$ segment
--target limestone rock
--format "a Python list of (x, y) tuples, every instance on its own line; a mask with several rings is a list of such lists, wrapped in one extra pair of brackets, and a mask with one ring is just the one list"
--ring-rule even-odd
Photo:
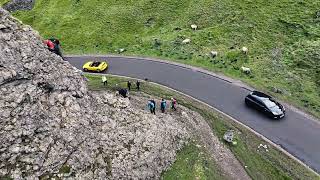
[(283, 91), (280, 89), (276, 87), (272, 87), (271, 90), (275, 93), (283, 94)]
[(109, 93), (90, 92), (82, 75), (68, 63), (46, 49), (38, 33), (33, 31), (30, 27), (22, 25), (19, 21), (11, 17), (8, 12), (0, 8), (0, 129), (0, 177), (6, 176), (15, 179), (37, 179), (41, 177), (63, 178), (67, 177), (73, 179), (159, 179), (161, 172), (169, 167), (175, 159), (176, 153), (184, 144), (189, 135), (183, 124), (170, 116), (163, 118), (146, 113), (142, 110), (135, 109), (128, 100)]
[(14, 12), (18, 10), (30, 10), (34, 7), (35, 1), (36, 0), (12, 0), (4, 4), (3, 8), (11, 12)]

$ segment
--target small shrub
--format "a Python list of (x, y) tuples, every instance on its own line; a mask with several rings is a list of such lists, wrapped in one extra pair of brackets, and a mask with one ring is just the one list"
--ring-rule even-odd
[(67, 165), (63, 165), (60, 169), (59, 171), (60, 175), (62, 173), (63, 174), (67, 174), (71, 172), (71, 168)]

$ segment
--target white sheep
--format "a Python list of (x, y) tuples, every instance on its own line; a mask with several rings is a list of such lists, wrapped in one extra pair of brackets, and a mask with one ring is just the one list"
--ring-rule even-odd
[(215, 58), (218, 54), (218, 52), (216, 51), (211, 51), (210, 54), (212, 58)]
[(248, 53), (248, 48), (246, 47), (242, 47), (242, 52), (247, 55)]
[(191, 27), (193, 30), (197, 30), (198, 26), (194, 24), (192, 24)]
[(186, 39), (182, 41), (183, 44), (187, 44), (191, 42), (191, 39), (187, 39), (189, 38)]
[(246, 74), (250, 74), (251, 73), (251, 69), (247, 67), (242, 66), (241, 68), (242, 72), (244, 72)]

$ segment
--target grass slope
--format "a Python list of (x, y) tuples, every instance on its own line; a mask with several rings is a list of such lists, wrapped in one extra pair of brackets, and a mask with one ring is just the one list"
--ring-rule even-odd
[[(241, 79), (257, 88), (272, 93), (273, 88), (280, 89), (284, 94), (273, 94), (302, 108), (320, 117), (320, 1), (310, 0), (240, 0), (140, 0), (125, 0), (120, 2), (115, 0), (37, 0), (34, 10), (27, 12), (23, 11), (13, 14), (24, 22), (31, 25), (45, 37), (55, 36), (61, 39), (65, 53), (74, 54), (93, 53), (97, 54), (113, 53), (120, 48), (126, 48), (125, 54), (159, 57), (173, 60), (205, 68), (213, 71), (220, 72), (232, 77)], [(251, 68), (253, 73), (247, 77), (238, 69), (243, 65)], [(213, 61), (206, 55), (212, 50), (217, 50), (219, 54)], [(240, 50), (244, 46), (249, 48), (249, 56), (241, 55)], [(193, 32), (190, 27), (191, 23), (199, 25), (199, 30)], [(186, 38), (192, 39), (190, 44), (180, 43)]]
[[(212, 128), (213, 133), (222, 140), (223, 135), (227, 130), (232, 129), (235, 131), (235, 138), (237, 142), (236, 146), (227, 145), (245, 168), (247, 172), (253, 179), (260, 180), (280, 180), (297, 179), (312, 180), (319, 179), (320, 177), (315, 174), (297, 162), (267, 143), (247, 129), (236, 123), (218, 114), (208, 107), (200, 103), (182, 95), (164, 88), (148, 83), (142, 83), (141, 90), (145, 93), (161, 98), (170, 99), (171, 97), (175, 97), (178, 103), (201, 114)], [(168, 172), (163, 174), (165, 178), (172, 179), (198, 179), (193, 177), (199, 177), (199, 179), (221, 179), (219, 168), (215, 166), (215, 163), (208, 160), (208, 163), (205, 163), (203, 157), (209, 157), (202, 150), (191, 145), (182, 150), (178, 155), (176, 162)], [(108, 86), (107, 88), (102, 85), (100, 76), (86, 75), (88, 79), (88, 85), (91, 90), (114, 90), (117, 84), (121, 87), (126, 87), (127, 79), (108, 76)], [(268, 151), (262, 148), (258, 149), (259, 144), (268, 145)], [(199, 151), (205, 154), (204, 156), (199, 156)], [(138, 93), (133, 89), (130, 94)], [(200, 173), (196, 169), (200, 169), (204, 173)], [(190, 166), (186, 167), (187, 162)], [(194, 150), (194, 153), (189, 152)]]
[(191, 180), (197, 179), (206, 180), (204, 179), (211, 180), (222, 180), (227, 178), (222, 176), (214, 162), (203, 148), (196, 145), (195, 142), (191, 142), (180, 151), (178, 152), (176, 161), (174, 163), (168, 170), (163, 173), (161, 179), (166, 180), (178, 180), (176, 179)]
[(8, 0), (0, 0), (0, 6), (5, 4), (6, 3), (10, 1)]

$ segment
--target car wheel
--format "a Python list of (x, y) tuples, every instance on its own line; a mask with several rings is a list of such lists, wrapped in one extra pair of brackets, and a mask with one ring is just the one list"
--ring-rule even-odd
[(245, 102), (246, 106), (250, 107), (251, 104), (247, 101), (249, 100), (245, 100)]
[(99, 69), (97, 69), (96, 72), (100, 73), (102, 71)]
[(82, 70), (86, 72), (89, 70), (85, 68)]

